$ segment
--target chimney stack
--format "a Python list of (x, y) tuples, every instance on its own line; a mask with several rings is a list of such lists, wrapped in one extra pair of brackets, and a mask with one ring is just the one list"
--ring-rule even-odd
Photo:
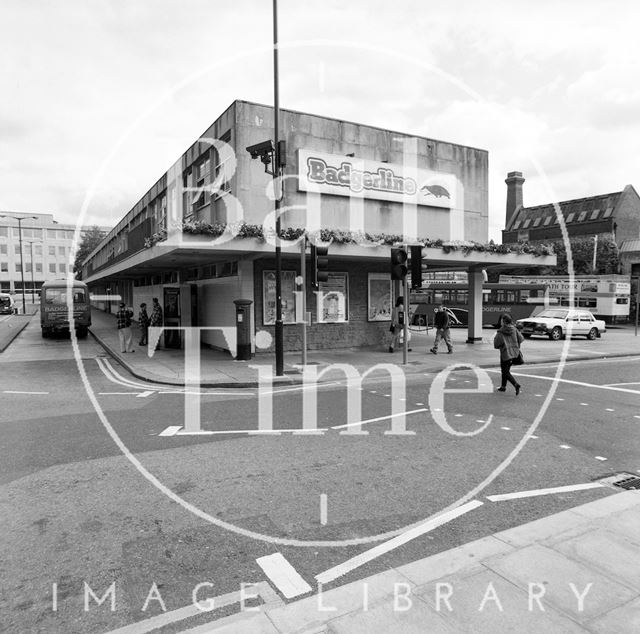
[(522, 186), (525, 181), (521, 172), (515, 171), (513, 172), (509, 172), (505, 181), (507, 185), (506, 212), (505, 225), (505, 229), (509, 227), (516, 210), (523, 206), (523, 195)]

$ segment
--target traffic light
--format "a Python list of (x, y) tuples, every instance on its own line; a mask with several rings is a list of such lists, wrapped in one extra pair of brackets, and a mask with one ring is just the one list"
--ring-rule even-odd
[(328, 270), (328, 246), (318, 246), (311, 244), (312, 283), (313, 288), (318, 289), (320, 282), (327, 282), (329, 277)]
[(413, 289), (422, 287), (422, 246), (410, 246), (411, 256), (411, 286)]
[(391, 280), (400, 280), (404, 281), (408, 271), (407, 264), (408, 257), (407, 252), (404, 248), (391, 248)]

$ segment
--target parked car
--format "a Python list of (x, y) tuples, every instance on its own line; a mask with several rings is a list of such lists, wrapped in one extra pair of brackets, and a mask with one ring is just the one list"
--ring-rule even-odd
[(7, 293), (0, 293), (0, 314), (13, 314), (15, 311), (15, 303), (12, 296)]
[(580, 309), (569, 309), (553, 308), (544, 310), (533, 317), (517, 320), (516, 325), (521, 331), (524, 337), (528, 338), (534, 335), (548, 336), (552, 340), (559, 340), (569, 336), (584, 336), (588, 339), (593, 340), (600, 337), (606, 330), (605, 321), (597, 319), (588, 311)]

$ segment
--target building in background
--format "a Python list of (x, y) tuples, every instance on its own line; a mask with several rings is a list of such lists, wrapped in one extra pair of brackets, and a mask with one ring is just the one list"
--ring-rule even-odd
[[(22, 281), (24, 277), (24, 289), (27, 296), (36, 295), (44, 281), (63, 278), (73, 271), (72, 245), (76, 226), (71, 224), (63, 224), (55, 221), (52, 214), (0, 211), (0, 291), (21, 294), (23, 290)], [(20, 236), (18, 223), (14, 218), (22, 218), (22, 260), (20, 253)]]
[(505, 227), (502, 233), (502, 244), (546, 242), (563, 239), (556, 211), (556, 205), (563, 217), (569, 239), (593, 237), (596, 245), (599, 239), (613, 239), (618, 247), (620, 268), (616, 273), (635, 276), (640, 275), (640, 197), (632, 185), (626, 185), (622, 191), (582, 198), (528, 207), (523, 205), (523, 185), (525, 181), (521, 172), (509, 172), (506, 180), (507, 190)]

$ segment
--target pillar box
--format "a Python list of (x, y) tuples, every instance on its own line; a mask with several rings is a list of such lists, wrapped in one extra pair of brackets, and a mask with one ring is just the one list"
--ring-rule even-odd
[(252, 358), (251, 349), (251, 337), (250, 326), (251, 322), (250, 315), (250, 308), (252, 300), (243, 299), (233, 300), (236, 307), (237, 348), (236, 353), (236, 360), (249, 360)]

